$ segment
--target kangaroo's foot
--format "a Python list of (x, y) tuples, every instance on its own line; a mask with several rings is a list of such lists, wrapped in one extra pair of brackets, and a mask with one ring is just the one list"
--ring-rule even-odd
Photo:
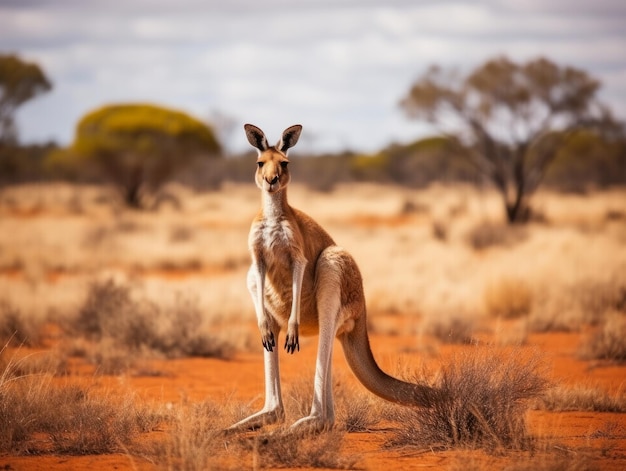
[(230, 433), (244, 432), (256, 430), (265, 426), (278, 423), (284, 421), (284, 410), (281, 408), (268, 411), (262, 410), (244, 419), (225, 429), (225, 432)]
[(333, 428), (334, 420), (325, 418), (318, 416), (307, 416), (295, 422), (289, 429), (292, 432), (306, 434), (315, 434), (330, 430)]

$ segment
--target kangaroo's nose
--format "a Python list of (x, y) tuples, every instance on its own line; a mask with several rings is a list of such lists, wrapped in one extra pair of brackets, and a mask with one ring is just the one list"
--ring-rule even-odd
[(279, 176), (277, 175), (275, 176), (274, 177), (274, 178), (270, 179), (272, 180), (268, 182), (272, 185), (278, 182)]

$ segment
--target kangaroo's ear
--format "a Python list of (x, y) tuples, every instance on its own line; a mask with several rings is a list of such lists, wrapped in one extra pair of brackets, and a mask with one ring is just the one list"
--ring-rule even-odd
[(276, 146), (281, 152), (286, 153), (288, 149), (294, 146), (297, 142), (301, 133), (302, 129), (302, 125), (294, 125), (284, 130), (282, 137)]
[(248, 140), (251, 145), (257, 149), (262, 152), (268, 149), (269, 147), (266, 137), (261, 129), (251, 124), (245, 124), (244, 129)]

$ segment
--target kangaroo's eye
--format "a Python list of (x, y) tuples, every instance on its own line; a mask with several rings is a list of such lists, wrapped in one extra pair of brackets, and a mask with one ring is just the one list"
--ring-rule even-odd
[(258, 161), (257, 164), (259, 168), (262, 168), (264, 164), (264, 162), (260, 161)]
[(287, 161), (281, 161), (281, 163), (280, 164), (283, 169), (287, 168), (289, 162)]

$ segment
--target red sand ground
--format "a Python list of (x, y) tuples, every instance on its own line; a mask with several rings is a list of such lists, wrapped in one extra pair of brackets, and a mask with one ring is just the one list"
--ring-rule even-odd
[[(180, 401), (182, 397), (189, 401), (200, 401), (209, 398), (218, 402), (227, 398), (247, 402), (254, 399), (259, 406), (262, 402), (263, 386), (262, 355), (260, 350), (254, 353), (241, 354), (231, 361), (195, 358), (154, 362), (153, 367), (165, 374), (157, 377), (127, 377), (122, 380), (143, 398), (163, 403)], [(531, 431), (536, 436), (549, 438), (562, 456), (593, 451), (593, 463), (603, 470), (626, 470), (626, 414), (571, 412), (561, 413), (538, 411), (531, 411), (528, 418)], [(343, 453), (360, 456), (359, 469), (414, 470), (427, 468), (442, 469), (461, 463), (501, 467), (515, 462), (515, 454), (499, 457), (489, 456), (480, 451), (421, 452), (383, 449), (382, 445), (389, 432), (382, 430), (369, 433), (348, 433)], [(538, 348), (552, 372), (554, 381), (559, 384), (594, 384), (613, 392), (623, 389), (626, 378), (626, 366), (596, 366), (576, 358), (576, 351), (582, 335), (575, 333), (532, 334), (527, 348)], [(0, 456), (0, 469), (44, 471), (63, 470), (155, 470), (156, 466), (144, 460), (119, 454), (88, 456)], [(371, 336), (372, 347), (382, 367), (393, 372), (394, 365), (404, 364), (423, 356), (417, 353), (403, 353), (416, 346), (414, 337), (407, 335), (386, 335), (376, 334)], [(281, 355), (282, 376), (285, 387), (291, 380), (302, 377), (303, 372), (313, 371), (316, 346), (316, 339), (304, 339), (300, 352), (293, 356)], [(350, 372), (337, 344), (334, 359), (334, 367), (338, 377), (347, 382), (356, 381)], [(425, 359), (426, 364), (443, 361), (461, 350), (474, 347), (441, 346), (438, 358)], [(98, 381), (110, 386), (120, 383), (119, 377), (103, 377)], [(603, 434), (611, 424), (618, 424), (618, 437)], [(402, 322), (398, 315), (389, 322)], [(155, 440), (160, 432), (153, 432)]]

